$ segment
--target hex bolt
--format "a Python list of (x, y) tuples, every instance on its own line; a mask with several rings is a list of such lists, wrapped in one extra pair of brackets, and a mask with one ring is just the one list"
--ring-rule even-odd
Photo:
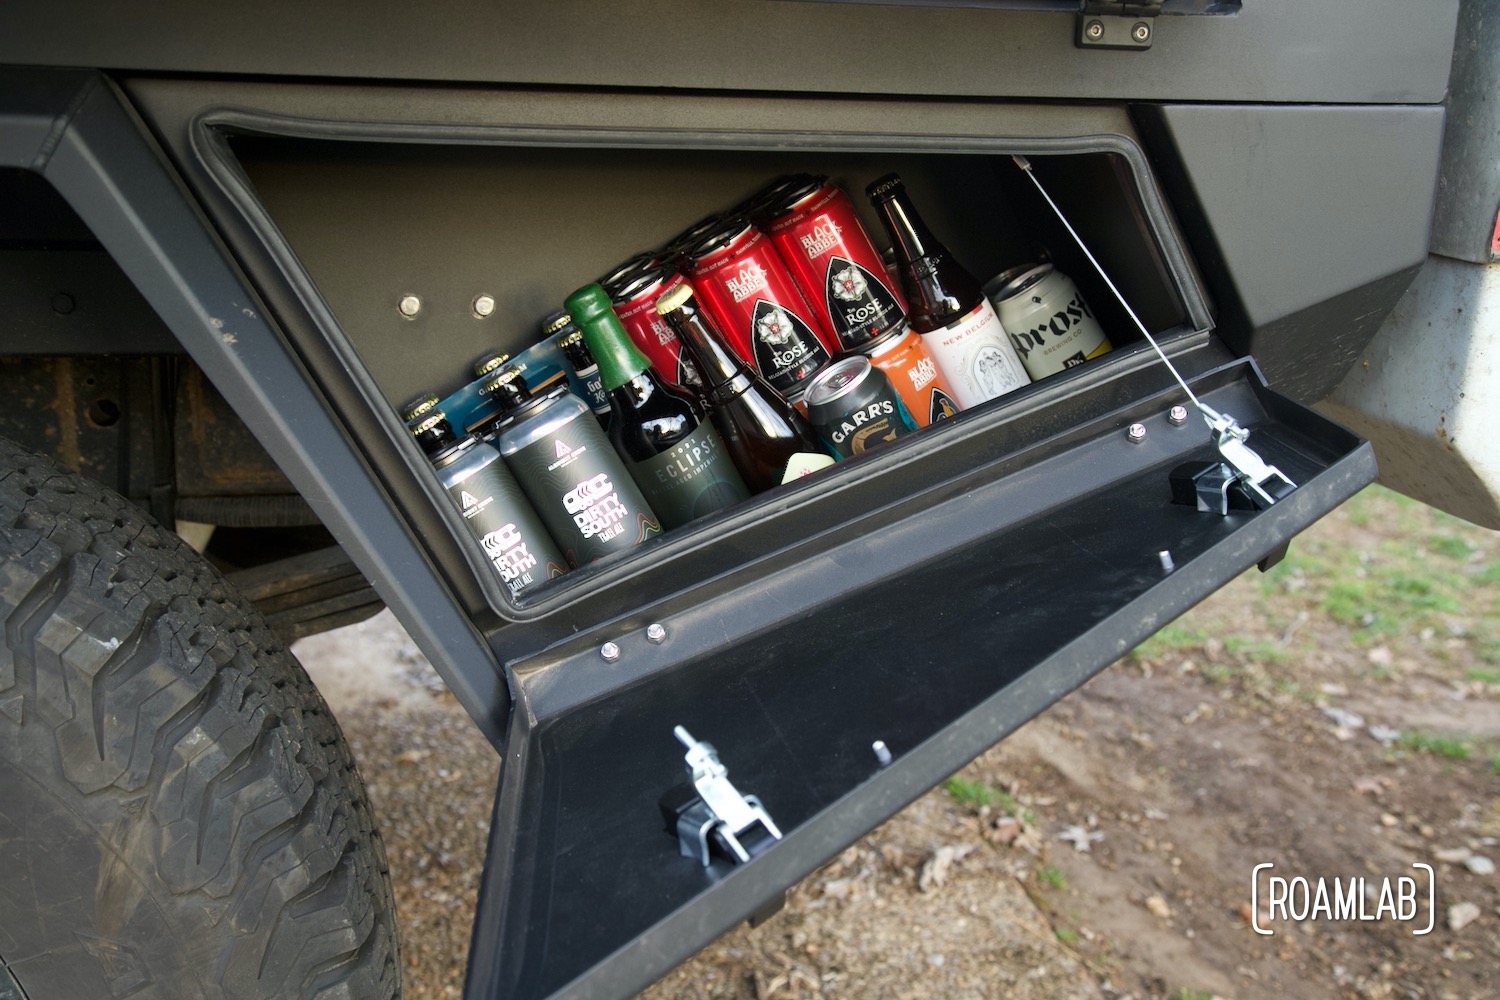
[(1144, 43), (1149, 39), (1151, 30), (1150, 26), (1144, 22), (1137, 22), (1132, 29), (1132, 37), (1139, 43)]
[(1169, 550), (1160, 550), (1158, 555), (1161, 566), (1164, 573), (1169, 574), (1175, 570), (1175, 563)]
[(407, 319), (413, 319), (419, 314), (422, 308), (422, 303), (420, 298), (414, 294), (406, 294), (400, 300), (398, 306), (399, 311), (402, 316)]
[(1171, 407), (1168, 414), (1168, 419), (1171, 424), (1175, 426), (1183, 426), (1187, 421), (1189, 416), (1189, 412), (1186, 406), (1178, 404)]
[(872, 743), (872, 749), (880, 766), (884, 767), (889, 765), (892, 761), (893, 757), (891, 752), (883, 740), (877, 740)]
[(600, 656), (607, 662), (612, 663), (618, 661), (621, 655), (621, 650), (618, 644), (612, 641), (606, 641), (600, 648)]
[(1104, 26), (1102, 22), (1097, 20), (1092, 20), (1086, 25), (1085, 32), (1087, 37), (1092, 40), (1099, 40), (1104, 35)]
[(1141, 423), (1133, 423), (1127, 428), (1126, 435), (1127, 439), (1130, 443), (1137, 444), (1144, 442), (1147, 434), (1147, 429), (1145, 425)]
[(472, 306), (472, 310), (475, 317), (480, 318), (486, 318), (492, 315), (496, 304), (493, 296), (486, 294), (480, 294), (473, 299)]
[(646, 636), (648, 640), (654, 644), (660, 644), (664, 642), (667, 636), (667, 630), (661, 623), (651, 623), (646, 630)]

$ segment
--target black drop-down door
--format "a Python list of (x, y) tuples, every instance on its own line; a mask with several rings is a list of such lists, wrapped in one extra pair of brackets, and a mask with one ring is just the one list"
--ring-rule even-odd
[[(1270, 509), (1217, 515), (1172, 502), (1168, 473), (1180, 463), (1217, 460), (1201, 417), (1175, 427), (1167, 416), (1182, 391), (1163, 389), (1014, 453), (999, 453), (958, 488), (918, 491), (921, 513), (842, 534), (818, 553), (658, 621), (667, 635), (658, 645), (639, 626), (615, 636), (620, 659), (605, 663), (596, 641), (512, 664), (522, 710), (514, 713), (475, 928), (469, 997), (613, 996), (639, 989), (743, 918), (747, 918), (872, 828), (1371, 481), (1376, 468), (1370, 447), (1324, 418), (1263, 388), (1253, 364), (1243, 360), (1203, 374), (1191, 383), (1204, 402), (1251, 427), (1251, 446), (1299, 486)], [(657, 799), (683, 779), (683, 752), (672, 731), (677, 724), (716, 747), (738, 790), (758, 796), (785, 837), (745, 865), (685, 859), (664, 827)], [(585, 691), (611, 671), (635, 680), (606, 698), (589, 699)], [(887, 767), (872, 748), (878, 740), (892, 753)], [(1126, 433), (1136, 421), (1147, 429), (1137, 444)]]

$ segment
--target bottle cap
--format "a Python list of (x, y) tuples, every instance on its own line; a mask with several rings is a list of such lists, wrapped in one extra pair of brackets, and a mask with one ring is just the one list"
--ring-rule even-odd
[(440, 401), (436, 395), (429, 393), (411, 400), (403, 406), (400, 412), (404, 422), (410, 423), (425, 414), (437, 407)]
[(613, 309), (608, 295), (599, 284), (591, 284), (573, 293), (566, 301), (567, 308), (583, 331), (585, 342), (598, 365), (602, 388), (606, 391), (615, 389), (650, 369), (651, 363), (630, 338)]
[(559, 310), (550, 314), (542, 321), (541, 328), (544, 336), (551, 336), (573, 324), (572, 317), (565, 311)]
[(443, 411), (434, 409), (411, 428), (411, 432), (421, 448), (430, 458), (435, 456), (453, 444), (457, 438)]
[(531, 399), (531, 393), (526, 381), (516, 367), (506, 367), (497, 374), (485, 380), (481, 385), (481, 391), (489, 395), (502, 413), (519, 408)]
[(501, 352), (488, 355), (474, 364), (473, 371), (477, 377), (482, 377), (496, 370), (510, 360), (510, 354)]
[(655, 305), (655, 310), (658, 315), (664, 316), (682, 306), (693, 294), (693, 290), (688, 284), (684, 283), (676, 286), (657, 299)]
[(866, 187), (866, 195), (870, 200), (875, 202), (887, 200), (904, 190), (904, 184), (898, 174), (892, 173), (879, 178)]

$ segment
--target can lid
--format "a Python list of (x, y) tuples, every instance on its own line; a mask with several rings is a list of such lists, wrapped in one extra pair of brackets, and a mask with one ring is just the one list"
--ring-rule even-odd
[(871, 362), (862, 355), (849, 355), (836, 360), (813, 378), (804, 397), (810, 407), (828, 403), (850, 392), (864, 380), (871, 368)]
[(653, 293), (673, 272), (672, 267), (654, 259), (638, 263), (632, 270), (619, 274), (613, 282), (608, 284), (601, 283), (612, 303), (622, 305), (629, 303), (648, 293)]
[[(684, 252), (692, 246), (701, 241), (703, 237), (718, 227), (726, 216), (724, 212), (714, 212), (700, 219), (663, 244), (662, 253), (663, 257), (674, 257)], [(759, 196), (757, 192), (750, 200)], [(739, 209), (733, 210), (738, 213)]]
[(655, 310), (658, 315), (663, 316), (681, 307), (693, 294), (693, 288), (684, 282), (671, 289), (656, 300)]
[(912, 329), (908, 323), (902, 320), (859, 346), (857, 351), (871, 359), (884, 355), (899, 345), (900, 341), (911, 333)]
[(786, 177), (765, 191), (755, 206), (767, 219), (773, 219), (791, 212), (803, 201), (823, 189), (830, 182), (827, 175), (798, 174)]
[(403, 406), (400, 412), (404, 421), (409, 423), (433, 409), (439, 404), (440, 400), (435, 394), (429, 393), (411, 400)]
[(508, 353), (500, 352), (486, 356), (474, 364), (473, 371), (477, 377), (482, 377), (494, 371), (511, 359)]
[(866, 187), (866, 194), (869, 199), (876, 202), (887, 200), (904, 191), (904, 185), (899, 175), (895, 173), (890, 173), (878, 179)]
[(661, 259), (655, 251), (645, 250), (633, 255), (598, 278), (597, 282), (608, 290), (624, 276), (645, 266), (660, 263)]
[(985, 291), (988, 296), (997, 301), (1004, 301), (1019, 295), (1048, 277), (1054, 270), (1054, 266), (1048, 262), (1040, 265), (1030, 266), (1019, 274), (1014, 274), (1015, 269), (1005, 272), (995, 280), (998, 281), (1009, 276), (1009, 280), (1004, 281), (992, 294), (988, 283), (985, 287)]
[(572, 317), (564, 310), (559, 310), (549, 314), (542, 321), (541, 328), (544, 336), (552, 336), (572, 324)]
[(724, 249), (753, 228), (752, 223), (742, 216), (733, 216), (722, 219), (722, 225), (713, 229), (696, 244), (683, 250), (684, 256), (694, 264)]

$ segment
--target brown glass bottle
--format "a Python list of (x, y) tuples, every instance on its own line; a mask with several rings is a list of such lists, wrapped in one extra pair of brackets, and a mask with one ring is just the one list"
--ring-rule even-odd
[(725, 447), (750, 491), (757, 493), (834, 463), (808, 421), (760, 376), (749, 369), (729, 348), (709, 317), (699, 307), (690, 287), (683, 283), (656, 300), (656, 311), (670, 323), (704, 377), (708, 415), (724, 441)]
[(919, 333), (962, 408), (972, 407), (1030, 382), (979, 282), (968, 272), (934, 236), (914, 207), (898, 175), (888, 174), (867, 187), (867, 194), (894, 245), (896, 272), (909, 305), (907, 322)]

